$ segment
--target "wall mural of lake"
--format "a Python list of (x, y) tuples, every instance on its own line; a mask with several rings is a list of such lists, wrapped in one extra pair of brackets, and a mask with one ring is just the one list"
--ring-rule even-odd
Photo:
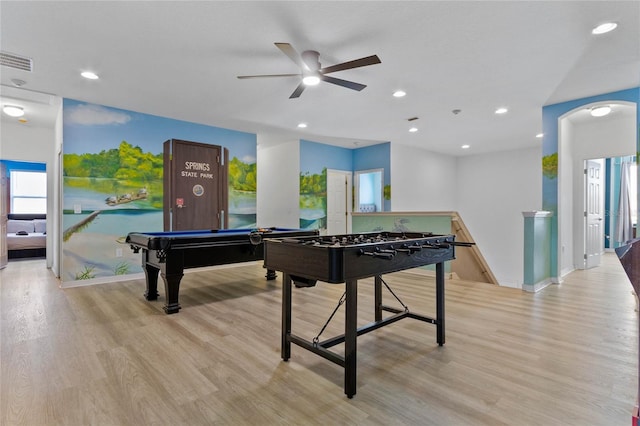
[(229, 228), (256, 227), (256, 135), (91, 104), (65, 99), (63, 105), (63, 231), (62, 282), (106, 277), (142, 272), (140, 254), (134, 254), (124, 240), (129, 232), (150, 232), (163, 230), (163, 142), (173, 138), (223, 146), (229, 150), (228, 176), (229, 180)]

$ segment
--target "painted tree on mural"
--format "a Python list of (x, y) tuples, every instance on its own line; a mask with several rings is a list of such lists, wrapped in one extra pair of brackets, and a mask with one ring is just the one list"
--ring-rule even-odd
[(235, 157), (229, 162), (228, 173), (229, 186), (235, 190), (244, 191), (256, 192), (257, 185), (256, 184), (256, 164), (246, 164)]
[(85, 177), (145, 180), (163, 179), (163, 161), (162, 154), (156, 154), (145, 152), (138, 146), (133, 146), (125, 141), (122, 141), (117, 149), (104, 150), (96, 154), (87, 153), (79, 154), (72, 153), (64, 154), (63, 169), (63, 177)]
[(551, 154), (543, 157), (542, 164), (543, 176), (549, 179), (554, 179), (557, 177), (558, 167), (558, 152)]
[(301, 173), (300, 176), (300, 194), (314, 194), (318, 195), (326, 193), (327, 169), (325, 166), (320, 174), (310, 174), (309, 172)]

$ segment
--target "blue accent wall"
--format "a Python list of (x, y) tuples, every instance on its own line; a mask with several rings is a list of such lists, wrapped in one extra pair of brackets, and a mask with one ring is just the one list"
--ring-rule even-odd
[(300, 140), (300, 171), (303, 173), (317, 174), (321, 173), (324, 168), (338, 170), (353, 171), (353, 150), (345, 148), (304, 140)]
[(39, 171), (46, 172), (46, 164), (42, 163), (37, 163), (17, 161), (5, 160), (0, 160), (1, 163), (5, 164), (6, 169), (7, 177), (9, 177), (12, 170), (27, 171)]
[[(391, 179), (390, 178), (391, 173), (390, 168), (390, 143), (389, 142), (355, 149), (353, 153), (353, 172), (358, 171), (374, 169), (384, 169), (384, 175), (383, 182), (384, 186), (390, 186)], [(391, 199), (384, 199), (384, 211), (391, 211)]]

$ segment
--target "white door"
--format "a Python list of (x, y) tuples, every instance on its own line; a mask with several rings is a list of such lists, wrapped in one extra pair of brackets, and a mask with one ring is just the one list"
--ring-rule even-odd
[(351, 193), (351, 173), (342, 171), (331, 170), (327, 170), (327, 234), (330, 235), (349, 233), (348, 214), (350, 210), (348, 201)]
[(585, 218), (585, 268), (592, 268), (598, 266), (600, 263), (603, 250), (604, 230), (604, 212), (604, 190), (603, 177), (601, 169), (601, 163), (597, 161), (587, 160), (585, 170), (586, 175)]

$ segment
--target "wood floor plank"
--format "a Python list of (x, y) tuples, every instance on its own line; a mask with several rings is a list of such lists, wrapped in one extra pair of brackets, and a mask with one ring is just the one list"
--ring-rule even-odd
[[(632, 288), (614, 254), (607, 254), (598, 268), (570, 273), (562, 282), (534, 294), (511, 288), (454, 279), (446, 281), (446, 345), (437, 346), (434, 325), (407, 319), (359, 337), (357, 392), (352, 400), (343, 394), (343, 369), (294, 345), (289, 362), (280, 360), (281, 280), (265, 281), (265, 269), (257, 263), (190, 271), (182, 280), (180, 295), (181, 311), (175, 315), (164, 315), (164, 288), (158, 301), (148, 302), (143, 297), (145, 282), (141, 279), (61, 290), (42, 260), (11, 261), (0, 273), (0, 425), (38, 425), (405, 425), (629, 425), (638, 387), (638, 311)], [(311, 340), (318, 334), (337, 305), (345, 286), (319, 283), (313, 288), (293, 289), (293, 332)], [(391, 274), (384, 278), (412, 312), (435, 316), (435, 285), (433, 276), (418, 269)], [(373, 321), (373, 279), (359, 281), (358, 325)], [(343, 332), (345, 306), (341, 306), (322, 334), (322, 340)], [(385, 289), (384, 304), (402, 307)]]

